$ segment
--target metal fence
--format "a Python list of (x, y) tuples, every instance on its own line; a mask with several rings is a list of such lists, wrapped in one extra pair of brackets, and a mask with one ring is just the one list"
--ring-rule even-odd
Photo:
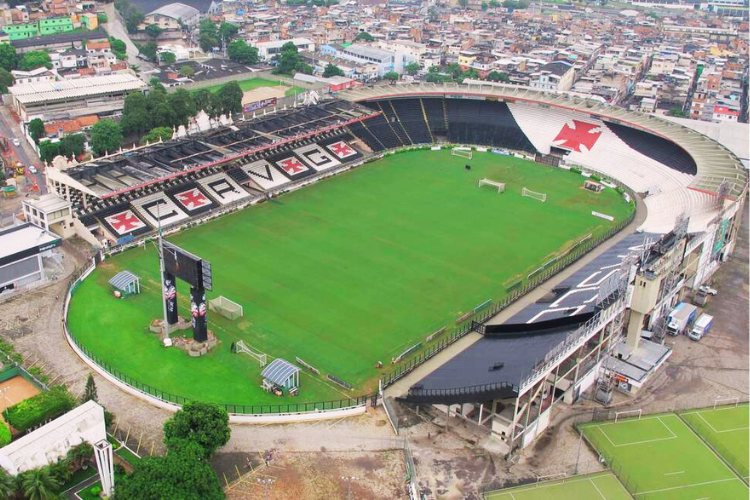
[(580, 259), (590, 251), (618, 233), (632, 222), (635, 216), (635, 210), (628, 217), (596, 237), (587, 239), (574, 247), (566, 254), (518, 286), (514, 286), (509, 289), (509, 295), (497, 302), (493, 302), (490, 306), (466, 318), (450, 335), (411, 358), (405, 361), (381, 379), (384, 388), (399, 380), (471, 331), (483, 332), (482, 324), (499, 313), (513, 303), (533, 290), (552, 277)]
[[(118, 369), (105, 360), (101, 359), (88, 348), (77, 340), (74, 334), (67, 329), (67, 311), (70, 300), (79, 284), (95, 269), (96, 265), (93, 259), (88, 267), (77, 270), (71, 278), (63, 305), (64, 328), (68, 339), (92, 363), (122, 383), (146, 395), (166, 403), (182, 405), (195, 399), (164, 391), (134, 378)], [(231, 414), (238, 415), (281, 415), (305, 413), (315, 413), (336, 410), (356, 408), (377, 401), (377, 395), (363, 395), (350, 398), (313, 402), (296, 402), (273, 404), (242, 404), (224, 403), (218, 404)]]

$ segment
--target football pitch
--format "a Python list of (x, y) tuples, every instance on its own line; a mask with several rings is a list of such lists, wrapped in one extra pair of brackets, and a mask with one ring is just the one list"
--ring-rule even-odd
[[(131, 379), (175, 395), (218, 403), (246, 404), (287, 402), (260, 390), (259, 363), (245, 354), (231, 354), (229, 345), (238, 339), (267, 354), (270, 360), (279, 356), (294, 363), (297, 356), (322, 372), (323, 378), (303, 372), (299, 401), (327, 400), (374, 392), (381, 372), (375, 366), (380, 360), (389, 370), (391, 359), (444, 326), (452, 328), (459, 317), (486, 301), (503, 299), (509, 286), (591, 233), (594, 237), (608, 230), (614, 223), (592, 216), (592, 209), (613, 216), (616, 222), (626, 219), (634, 209), (612, 188), (596, 194), (582, 188), (582, 176), (520, 159), (476, 152), (472, 161), (452, 156), (449, 151), (420, 150), (393, 155), (262, 204), (229, 215), (169, 237), (170, 241), (212, 262), (215, 286), (208, 299), (222, 295), (244, 306), (244, 317), (232, 322), (209, 312), (209, 327), (222, 342), (206, 356), (191, 358), (178, 349), (165, 349), (147, 327), (153, 319), (163, 317), (157, 255), (152, 244), (127, 251), (105, 261), (74, 293), (68, 316), (69, 331), (92, 355)], [(120, 301), (113, 298), (107, 280), (124, 268), (140, 276), (142, 293)], [(188, 286), (178, 283), (180, 315), (189, 316)], [(483, 177), (506, 183), (506, 193), (476, 185)], [(546, 203), (520, 195), (523, 187), (548, 194)], [(346, 390), (325, 380), (326, 373), (350, 383), (355, 390)]]
[(633, 496), (638, 499), (684, 499), (715, 498), (737, 499), (748, 497), (748, 487), (722, 459), (676, 414), (661, 414), (612, 422), (584, 424), (580, 428), (586, 438), (600, 454)]
[(631, 497), (615, 475), (610, 472), (604, 472), (595, 474), (576, 476), (563, 480), (540, 482), (528, 485), (504, 489), (484, 494), (484, 500), (546, 500), (550, 499), (563, 500), (599, 499), (604, 500), (629, 500)]
[(746, 404), (732, 406), (725, 406), (712, 409), (697, 410), (680, 413), (681, 418), (697, 433), (720, 455), (734, 468), (736, 473), (748, 481), (748, 465), (750, 434), (749, 430), (750, 424), (750, 407)]

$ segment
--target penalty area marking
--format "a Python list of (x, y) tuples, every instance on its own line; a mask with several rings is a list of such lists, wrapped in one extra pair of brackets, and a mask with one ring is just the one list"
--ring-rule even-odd
[(734, 477), (730, 478), (716, 480), (690, 484), (687, 485), (677, 486), (667, 488), (657, 489), (635, 493), (634, 496), (638, 496), (664, 492), (677, 490), (689, 488), (699, 486), (714, 484), (731, 481), (742, 481), (738, 478)]
[(678, 438), (673, 431), (662, 421), (660, 417), (656, 416), (657, 417), (650, 417), (639, 419), (638, 422), (649, 419), (657, 419), (667, 430), (670, 434), (670, 437), (657, 438), (646, 440), (637, 441), (620, 444), (615, 444), (605, 431), (604, 432), (603, 426), (623, 422), (612, 422), (596, 426), (613, 447), (617, 448), (622, 447), (657, 442), (669, 440)]
[(722, 433), (740, 431), (744, 430), (748, 430), (750, 427), (744, 426), (746, 427), (740, 427), (721, 430), (716, 429), (709, 421), (705, 419), (701, 413), (702, 412), (693, 412), (687, 413), (684, 415), (694, 414), (698, 416), (714, 433)]

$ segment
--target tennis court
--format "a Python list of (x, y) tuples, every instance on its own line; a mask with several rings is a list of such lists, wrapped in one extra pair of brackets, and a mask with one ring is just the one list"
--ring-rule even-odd
[(623, 420), (581, 425), (584, 436), (594, 447), (630, 492), (638, 499), (731, 498), (748, 498), (748, 488), (727, 464), (676, 415), (670, 413), (631, 418)]
[(594, 474), (578, 476), (559, 480), (539, 482), (533, 484), (499, 490), (485, 494), (485, 499), (490, 500), (544, 500), (553, 499), (566, 500), (593, 499), (616, 500), (624, 500), (632, 498), (612, 472), (603, 472)]
[(739, 405), (719, 406), (721, 407), (684, 412), (680, 414), (681, 418), (715, 450), (720, 456), (734, 468), (736, 473), (748, 481), (748, 457), (750, 453), (749, 445), (750, 437), (749, 427), (750, 421), (750, 408), (747, 404)]

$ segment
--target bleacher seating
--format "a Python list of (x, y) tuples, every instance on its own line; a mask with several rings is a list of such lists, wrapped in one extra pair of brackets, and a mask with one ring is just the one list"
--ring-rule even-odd
[(422, 107), (419, 99), (394, 99), (388, 101), (395, 114), (411, 140), (412, 144), (430, 144), (434, 142), (433, 138), (428, 127)]
[(448, 126), (448, 139), (454, 143), (479, 144), (525, 151), (534, 152), (534, 147), (519, 126), (505, 103), (475, 100), (446, 99)]
[(383, 145), (384, 149), (389, 149), (401, 147), (405, 145), (394, 132), (384, 115), (380, 114), (363, 122), (364, 127)]
[(374, 152), (378, 152), (384, 150), (385, 146), (372, 134), (368, 128), (366, 128), (362, 122), (356, 122), (348, 126), (351, 133), (366, 144)]
[(445, 99), (441, 98), (421, 98), (420, 100), (425, 112), (430, 129), (433, 135), (447, 135), (447, 118), (445, 112)]
[(631, 148), (648, 157), (681, 172), (692, 175), (697, 174), (697, 167), (695, 162), (689, 154), (681, 148), (668, 140), (652, 134), (623, 125), (610, 122), (605, 122), (606, 126), (616, 135)]

